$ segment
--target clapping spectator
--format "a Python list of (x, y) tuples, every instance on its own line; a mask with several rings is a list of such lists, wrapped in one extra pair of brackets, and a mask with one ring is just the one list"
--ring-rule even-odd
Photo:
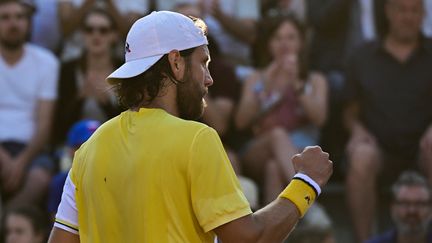
[(264, 66), (250, 77), (244, 85), (242, 94), (235, 118), (236, 126), (242, 130), (252, 130), (253, 137), (242, 153), (243, 166), (247, 175), (267, 185), (264, 190), (264, 200), (269, 201), (276, 196), (277, 192), (289, 181), (294, 174), (290, 158), (306, 146), (318, 144), (318, 128), (326, 120), (327, 94), (327, 87), (325, 79), (319, 74), (309, 72), (305, 66), (304, 60), (305, 46), (305, 35), (300, 23), (290, 16), (268, 19), (263, 26), (263, 37), (261, 49), (268, 50), (267, 55), (263, 52), (263, 60), (267, 62)]

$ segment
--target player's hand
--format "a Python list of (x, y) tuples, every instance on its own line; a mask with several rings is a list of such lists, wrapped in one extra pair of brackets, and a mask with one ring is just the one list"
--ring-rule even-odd
[(294, 156), (292, 160), (294, 168), (296, 172), (306, 174), (317, 183), (321, 188), (325, 185), (329, 179), (333, 171), (333, 163), (329, 159), (329, 154), (325, 152), (318, 146), (309, 146), (304, 149), (302, 153)]

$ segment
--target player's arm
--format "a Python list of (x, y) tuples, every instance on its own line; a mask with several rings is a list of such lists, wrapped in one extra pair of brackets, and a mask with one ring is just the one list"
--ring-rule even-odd
[(220, 240), (225, 243), (236, 242), (282, 242), (294, 227), (301, 215), (295, 205), (288, 200), (279, 198), (262, 209), (250, 215), (238, 219), (218, 227), (214, 230)]
[[(292, 230), (300, 217), (302, 217), (319, 193), (314, 188), (324, 186), (332, 173), (332, 164), (328, 158), (328, 154), (323, 152), (319, 147), (309, 147), (300, 155), (294, 156), (293, 161), (296, 171), (308, 176), (309, 182), (311, 181), (318, 183), (314, 187), (302, 180), (297, 179), (293, 179), (286, 189), (281, 194), (277, 199), (262, 209), (254, 213), (232, 221), (216, 228), (214, 230), (220, 240), (225, 243), (236, 242), (282, 242)], [(306, 193), (311, 195), (310, 201), (307, 202), (303, 201)], [(313, 193), (316, 193), (314, 197)]]
[(80, 241), (79, 236), (77, 235), (64, 230), (56, 227), (54, 227), (49, 238), (48, 243), (79, 243)]
[(71, 179), (71, 173), (69, 173), (66, 179), (60, 204), (57, 213), (55, 221), (48, 243), (62, 243), (64, 242), (69, 243), (80, 242), (79, 237), (78, 215), (78, 211), (76, 205), (76, 200), (75, 196), (76, 188), (74, 184)]

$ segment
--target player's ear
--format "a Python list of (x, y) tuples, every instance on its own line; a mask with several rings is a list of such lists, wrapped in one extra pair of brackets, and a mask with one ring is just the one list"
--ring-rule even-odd
[(183, 78), (185, 66), (185, 62), (183, 57), (181, 56), (179, 51), (177, 50), (172, 50), (168, 55), (168, 59), (172, 73), (173, 73), (176, 80), (180, 80)]

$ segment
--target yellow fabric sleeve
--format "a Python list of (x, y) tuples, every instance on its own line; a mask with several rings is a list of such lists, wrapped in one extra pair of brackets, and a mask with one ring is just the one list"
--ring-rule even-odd
[(289, 184), (282, 192), (279, 197), (288, 199), (297, 207), (302, 217), (303, 217), (309, 208), (313, 203), (316, 199), (317, 195), (312, 187), (303, 180), (297, 178), (293, 178)]

